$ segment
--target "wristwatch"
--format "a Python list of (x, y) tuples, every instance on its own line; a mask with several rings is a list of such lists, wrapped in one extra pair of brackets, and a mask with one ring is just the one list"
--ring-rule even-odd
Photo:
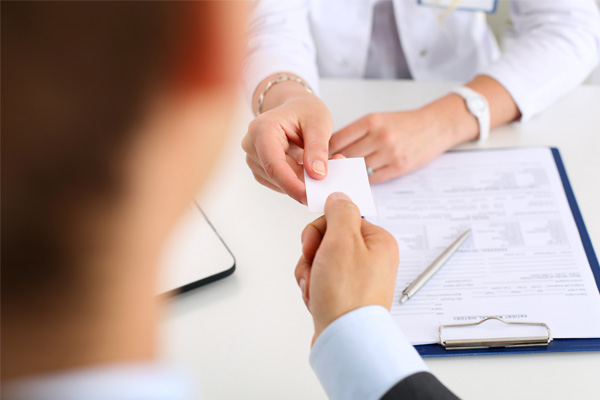
[(465, 86), (460, 86), (453, 89), (451, 92), (460, 95), (465, 100), (467, 108), (472, 115), (477, 119), (479, 127), (479, 137), (478, 141), (481, 142), (485, 141), (489, 135), (490, 127), (490, 115), (488, 102), (484, 96)]

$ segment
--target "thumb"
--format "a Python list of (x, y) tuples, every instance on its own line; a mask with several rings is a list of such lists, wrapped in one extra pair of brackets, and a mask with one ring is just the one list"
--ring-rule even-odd
[(325, 241), (328, 237), (332, 240), (343, 243), (349, 241), (355, 242), (356, 238), (359, 237), (362, 239), (361, 232), (362, 219), (358, 208), (346, 194), (337, 192), (330, 195), (327, 199), (325, 206), (325, 216), (327, 228), (324, 239)]
[(303, 162), (306, 170), (311, 178), (316, 179), (323, 179), (327, 174), (327, 162), (329, 154), (329, 141), (331, 137), (331, 130), (326, 123), (318, 127), (317, 125), (308, 123), (303, 130), (304, 153)]

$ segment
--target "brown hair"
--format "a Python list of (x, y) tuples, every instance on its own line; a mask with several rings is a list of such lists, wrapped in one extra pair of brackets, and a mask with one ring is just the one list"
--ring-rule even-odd
[(196, 75), (180, 55), (191, 56), (189, 45), (197, 45), (202, 53), (214, 48), (185, 40), (191, 7), (196, 7), (197, 2), (88, 2), (2, 2), (1, 28), (2, 62), (2, 214), (2, 306), (18, 296), (22, 299), (35, 294), (43, 286), (71, 285), (74, 248), (81, 251), (82, 239), (73, 236), (73, 229), (82, 210), (93, 205), (108, 204), (119, 190), (119, 167), (135, 124), (140, 117), (150, 91), (169, 80), (214, 80), (213, 70), (196, 65)]

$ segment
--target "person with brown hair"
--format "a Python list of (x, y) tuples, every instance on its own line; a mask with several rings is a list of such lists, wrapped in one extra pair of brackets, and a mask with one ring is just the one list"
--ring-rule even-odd
[[(156, 337), (164, 300), (154, 295), (160, 252), (169, 232), (209, 174), (227, 131), (236, 90), (243, 42), (244, 10), (237, 2), (2, 2), (2, 179), (3, 199), (2, 244), (2, 395), (8, 399), (181, 399), (193, 397), (188, 384), (176, 371), (157, 360)], [(388, 322), (398, 262), (398, 248), (391, 234), (361, 219), (357, 208), (343, 193), (330, 196), (324, 216), (309, 225), (303, 233), (303, 253), (296, 269), (302, 292), (315, 324), (313, 358), (338, 363), (332, 368), (314, 368), (323, 383), (341, 385), (362, 398), (380, 397), (394, 386), (385, 398), (415, 394), (447, 398), (455, 397), (430, 374), (411, 345), (398, 340), (402, 332), (392, 323), (379, 333), (364, 315), (364, 309)], [(340, 365), (340, 352), (351, 355), (364, 388), (358, 393), (345, 365)], [(372, 368), (373, 357), (393, 361), (393, 369)], [(357, 344), (345, 350), (338, 345)]]
[[(237, 5), (222, 2), (85, 2), (2, 2), (2, 212), (2, 389), (7, 398), (90, 398), (94, 390), (102, 390), (96, 398), (127, 398), (139, 376), (171, 376), (156, 360), (156, 331), (163, 303), (155, 297), (156, 268), (164, 239), (207, 177), (225, 137), (237, 88), (245, 12)], [(158, 398), (165, 380), (148, 379), (137, 398)], [(52, 390), (63, 377), (71, 384)], [(178, 398), (177, 392), (163, 398)]]

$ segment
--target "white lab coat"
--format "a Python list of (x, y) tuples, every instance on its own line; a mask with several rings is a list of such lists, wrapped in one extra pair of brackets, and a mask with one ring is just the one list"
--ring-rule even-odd
[[(510, 13), (516, 35), (516, 41), (502, 55), (482, 12), (454, 10), (440, 20), (441, 9), (418, 4), (418, 0), (393, 0), (399, 35), (405, 58), (414, 80), (443, 80), (465, 82), (479, 74), (491, 76), (507, 89), (522, 112), (522, 121), (543, 110), (560, 97), (584, 81), (600, 60), (600, 14), (594, 0), (511, 0)], [(246, 90), (250, 96), (265, 77), (278, 72), (292, 72), (304, 78), (318, 94), (318, 77), (360, 78), (364, 76), (372, 26), (373, 0), (260, 0), (253, 11), (248, 28), (249, 41), (244, 70)]]

